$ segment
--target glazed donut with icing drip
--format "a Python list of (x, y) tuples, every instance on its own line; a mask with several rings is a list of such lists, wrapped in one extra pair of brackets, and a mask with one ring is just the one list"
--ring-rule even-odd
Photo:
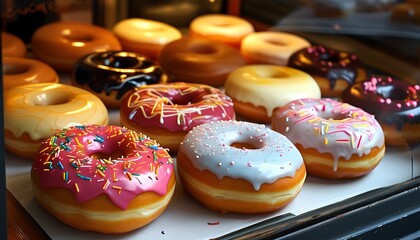
[(73, 227), (86, 231), (92, 231), (109, 234), (124, 233), (144, 226), (156, 219), (166, 209), (173, 195), (175, 187), (175, 175), (173, 171), (173, 161), (169, 154), (154, 141), (143, 134), (121, 127), (109, 125), (105, 126), (91, 125), (77, 125), (60, 131), (42, 142), (37, 155), (32, 164), (31, 178), (35, 198), (41, 206), (61, 221)]
[(239, 49), (241, 44), (242, 39), (247, 35), (254, 32), (254, 28), (251, 23), (244, 19), (239, 17), (229, 15), (221, 14), (206, 14), (208, 15), (203, 15), (196, 18), (191, 22), (189, 29), (189, 36), (196, 38), (202, 38), (223, 43)]
[(306, 177), (306, 172), (301, 155), (294, 145), (284, 136), (265, 127), (265, 125), (246, 122), (232, 121), (218, 121), (204, 124), (196, 127), (186, 135), (180, 145), (177, 157), (177, 167), (180, 179), (188, 192), (201, 203), (213, 210), (221, 212), (254, 213), (260, 213), (273, 211), (283, 207), (295, 198), (299, 192)]
[(417, 84), (412, 84), (387, 76), (371, 76), (369, 80), (355, 84), (343, 92), (342, 99), (343, 101), (363, 109), (367, 112), (374, 115), (383, 128), (385, 134), (386, 144), (392, 146), (404, 146), (419, 143), (420, 139), (420, 86)]
[(337, 97), (348, 87), (355, 83), (366, 79), (366, 71), (364, 66), (358, 59), (356, 55), (341, 51), (336, 51), (319, 45), (317, 46), (312, 46), (301, 50), (293, 54), (290, 58), (288, 64), (289, 67), (295, 68), (310, 74), (317, 82), (320, 87), (322, 97)]
[(68, 85), (56, 83), (37, 83), (35, 84), (27, 84), (11, 88), (4, 92), (4, 110), (7, 114), (4, 117), (5, 144), (6, 150), (20, 157), (29, 159), (33, 159), (42, 141), (47, 138), (53, 135), (60, 129), (74, 125), (87, 124), (94, 124), (103, 125), (107, 124), (109, 119), (107, 110), (105, 106), (99, 98), (89, 92), (79, 88)]
[(224, 87), (227, 95), (231, 97), (234, 103), (234, 107), (237, 114), (259, 123), (270, 123), (272, 114), (275, 109), (284, 105), (293, 100), (301, 98), (321, 98), (321, 93), (319, 87), (313, 78), (304, 72), (291, 68), (283, 66), (269, 65), (247, 65), (234, 71), (229, 75)]
[(106, 51), (108, 52), (95, 53), (89, 54), (79, 60), (73, 73), (72, 84), (85, 89), (96, 95), (109, 107), (119, 107), (121, 103), (121, 99), (124, 94), (130, 90), (143, 85), (161, 83), (166, 82), (166, 76), (160, 66), (156, 64), (149, 58), (143, 55), (131, 52), (119, 51)]
[(272, 122), (272, 129), (283, 134), (292, 141), (302, 154), (309, 175), (327, 178), (339, 179), (346, 178), (353, 178), (365, 175), (377, 166), (385, 154), (384, 135), (381, 127), (373, 116), (356, 107), (330, 99), (300, 99), (291, 102), (285, 106), (275, 111)]
[(207, 85), (197, 84), (191, 84), (179, 82), (177, 83), (159, 84), (144, 86), (128, 92), (123, 98), (120, 113), (121, 124), (127, 127), (146, 134), (159, 142), (164, 147), (166, 147), (175, 153), (178, 149), (179, 145), (185, 135), (195, 126), (212, 121), (227, 120), (231, 120), (235, 119), (235, 115), (232, 100), (218, 89)]
[(11, 57), (3, 57), (3, 89), (5, 90), (14, 87), (26, 84), (37, 83), (58, 83), (59, 79), (58, 75), (54, 69), (47, 65), (42, 62), (35, 60), (27, 58)]

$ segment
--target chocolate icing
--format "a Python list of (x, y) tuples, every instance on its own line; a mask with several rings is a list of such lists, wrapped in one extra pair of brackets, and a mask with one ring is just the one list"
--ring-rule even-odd
[(343, 101), (353, 105), (359, 107), (372, 114), (378, 119), (378, 121), (387, 125), (396, 125), (399, 130), (401, 130), (405, 123), (416, 124), (420, 123), (420, 85), (410, 85), (410, 84), (400, 80), (394, 79), (388, 76), (373, 76), (368, 80), (355, 84), (344, 91), (342, 97)]
[(336, 51), (322, 46), (313, 46), (299, 50), (289, 58), (288, 66), (301, 70), (313, 76), (326, 77), (330, 82), (330, 89), (334, 89), (337, 81), (342, 80), (346, 81), (350, 86), (354, 83), (357, 77), (357, 70), (361, 65), (356, 56), (349, 53)]
[(119, 100), (124, 93), (136, 87), (148, 84), (154, 84), (159, 82), (163, 76), (163, 72), (162, 69), (147, 57), (136, 53), (121, 51), (108, 51), (106, 52), (96, 53), (90, 54), (80, 59), (76, 65), (73, 75), (73, 82), (79, 85), (87, 84), (94, 92), (100, 93), (105, 90), (106, 95), (110, 95), (112, 91), (117, 91), (116, 98)]

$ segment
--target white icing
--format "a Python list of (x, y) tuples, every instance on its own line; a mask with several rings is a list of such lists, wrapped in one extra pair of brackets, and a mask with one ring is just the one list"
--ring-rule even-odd
[[(185, 153), (195, 167), (201, 170), (207, 170), (213, 173), (220, 179), (227, 176), (237, 179), (243, 179), (248, 181), (253, 185), (255, 190), (259, 189), (263, 183), (272, 183), (283, 177), (293, 177), (297, 169), (301, 167), (304, 162), (300, 153), (292, 143), (284, 136), (268, 128), (264, 125), (237, 121), (219, 121), (204, 124), (196, 127), (187, 134), (181, 143), (179, 151)], [(237, 148), (230, 145), (235, 142), (248, 143), (258, 148), (254, 149)]]
[(244, 19), (237, 17), (228, 15), (218, 14), (209, 14), (207, 15), (203, 15), (194, 19), (190, 25), (190, 30), (200, 34), (209, 36), (213, 35), (224, 36), (232, 38), (242, 39), (245, 35), (254, 32), (254, 28), (249, 22)]
[(280, 32), (272, 32), (267, 31), (263, 32), (257, 32), (249, 34), (242, 39), (241, 48), (241, 52), (246, 59), (253, 63), (266, 64), (287, 65), (289, 59), (292, 54), (299, 50), (310, 46), (310, 43), (306, 40), (296, 35), (288, 33)]
[(162, 22), (139, 18), (129, 18), (119, 22), (114, 26), (113, 31), (117, 37), (133, 42), (163, 45), (167, 44), (182, 37), (182, 35), (178, 29), (167, 24)]
[(321, 93), (320, 88), (314, 79), (306, 73), (289, 67), (269, 65), (248, 65), (237, 69), (229, 75), (225, 83), (225, 91), (227, 95), (236, 100), (247, 103), (251, 103), (252, 105), (265, 107), (267, 111), (267, 116), (271, 117), (274, 109), (282, 106), (294, 100), (304, 98), (321, 98)]
[(292, 102), (274, 112), (272, 123), (272, 128), (288, 137), (294, 144), (300, 144), (305, 148), (313, 148), (322, 153), (330, 153), (335, 161), (335, 167), (339, 158), (343, 158), (348, 161), (354, 153), (359, 156), (369, 154), (372, 148), (376, 147), (381, 148), (384, 144), (384, 135), (381, 127), (374, 117), (360, 109), (345, 103), (341, 103), (331, 99), (301, 99)]

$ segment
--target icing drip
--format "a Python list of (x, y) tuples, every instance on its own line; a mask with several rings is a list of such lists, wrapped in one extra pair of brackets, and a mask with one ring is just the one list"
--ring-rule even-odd
[(136, 89), (123, 99), (121, 114), (128, 116), (129, 120), (144, 126), (156, 126), (163, 127), (171, 131), (190, 131), (193, 127), (209, 121), (227, 120), (231, 120), (235, 118), (232, 100), (218, 89), (206, 85), (178, 83), (171, 83), (169, 84), (157, 84)]
[(144, 56), (134, 53), (128, 52), (108, 51), (110, 52), (94, 53), (83, 58), (77, 63), (74, 75), (74, 80), (77, 84), (82, 85), (86, 84), (94, 91), (98, 93), (105, 91), (105, 95), (110, 95), (112, 91), (117, 91), (116, 98), (120, 99), (124, 93), (136, 87), (149, 84), (154, 84), (160, 82), (163, 75), (163, 70), (151, 60)]
[(334, 170), (335, 172), (339, 158), (343, 158), (348, 161), (354, 153), (360, 157), (365, 154), (369, 154), (372, 148), (376, 147), (381, 148), (384, 144), (384, 135), (382, 129), (373, 116), (356, 107), (330, 99), (301, 99), (293, 101), (285, 106), (276, 111), (273, 120), (273, 129), (283, 134), (296, 144), (300, 144), (305, 148), (313, 148), (322, 153), (330, 153), (335, 161)]
[(334, 89), (337, 81), (342, 80), (346, 81), (350, 86), (354, 83), (357, 77), (357, 68), (361, 66), (361, 64), (355, 55), (344, 52), (340, 52), (320, 46), (312, 46), (296, 52), (289, 58), (288, 66), (301, 70), (313, 76), (318, 76), (327, 78), (330, 82), (330, 89)]
[[(32, 172), (39, 177), (40, 188), (51, 188), (56, 187), (65, 188), (71, 191), (79, 202), (88, 201), (102, 194), (106, 195), (114, 205), (125, 210), (133, 198), (145, 192), (151, 191), (164, 196), (167, 192), (167, 185), (173, 173), (173, 161), (169, 154), (154, 141), (143, 135), (125, 128), (114, 126), (107, 126), (87, 125), (85, 126), (77, 126), (64, 129), (42, 143), (38, 156), (33, 163)], [(119, 157), (93, 157), (96, 155), (105, 155), (110, 156), (117, 151), (122, 153)]]
[[(246, 122), (232, 121), (220, 121), (204, 124), (196, 127), (186, 135), (180, 146), (180, 151), (185, 153), (195, 167), (201, 170), (208, 170), (213, 173), (220, 179), (226, 176), (248, 180), (257, 192), (263, 183), (272, 183), (281, 178), (288, 176), (293, 177), (296, 170), (300, 168), (303, 163), (302, 157), (300, 153), (288, 139), (282, 135), (267, 128), (263, 125)], [(255, 147), (256, 149), (238, 148), (231, 145), (238, 142), (243, 143), (247, 143)]]
[(369, 80), (355, 84), (350, 88), (343, 92), (342, 100), (355, 106), (363, 108), (366, 111), (376, 116), (379, 122), (389, 125), (395, 125), (400, 131), (406, 123), (413, 124), (420, 123), (420, 85), (411, 85), (408, 83), (394, 79), (388, 76), (372, 76)]

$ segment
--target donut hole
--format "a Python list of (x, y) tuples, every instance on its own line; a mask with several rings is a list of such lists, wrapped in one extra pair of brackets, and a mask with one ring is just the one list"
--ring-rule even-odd
[(118, 68), (137, 68), (139, 63), (139, 61), (138, 59), (134, 57), (124, 56), (113, 56), (115, 57), (106, 58), (97, 63), (99, 63), (109, 67)]
[(4, 64), (3, 67), (3, 73), (7, 75), (15, 75), (22, 74), (29, 71), (30, 67), (25, 65), (18, 65), (10, 64), (12, 65), (6, 64)]
[(318, 112), (318, 116), (324, 119), (338, 121), (345, 120), (343, 119), (349, 118), (349, 116), (345, 114), (341, 113), (324, 112)]
[(229, 27), (233, 26), (235, 24), (224, 22), (213, 22), (212, 25), (216, 27), (226, 28)]
[(201, 54), (212, 54), (216, 53), (217, 50), (216, 49), (214, 46), (206, 44), (194, 44), (190, 46), (189, 50), (194, 53)]
[(320, 60), (321, 60), (329, 62), (337, 63), (341, 61), (342, 59), (339, 55), (335, 54), (326, 53), (322, 53), (321, 55), (320, 53)]
[(74, 98), (73, 94), (68, 92), (54, 91), (45, 91), (47, 92), (42, 92), (30, 97), (29, 101), (29, 105), (30, 104), (34, 106), (44, 106), (59, 105), (68, 103)]
[(287, 44), (283, 42), (276, 39), (265, 39), (264, 41), (269, 44), (273, 45), (282, 46), (286, 46)]
[(400, 88), (397, 88), (391, 85), (387, 85), (385, 86), (377, 86), (376, 93), (380, 96), (384, 98), (387, 98), (395, 100), (404, 100), (408, 98), (410, 98), (409, 97), (406, 91)]
[(263, 146), (253, 144), (255, 143), (250, 142), (234, 142), (230, 144), (231, 147), (243, 149), (248, 149), (250, 150), (255, 149), (259, 149), (263, 147)]
[(266, 68), (260, 68), (262, 69), (258, 69), (256, 73), (259, 77), (264, 78), (276, 78), (281, 79), (290, 77), (290, 74), (286, 73), (288, 72), (277, 70), (278, 69)]
[(118, 150), (117, 150), (113, 152), (108, 154), (109, 153), (99, 152), (95, 152), (89, 156), (96, 160), (105, 159), (115, 159), (119, 158), (124, 157), (124, 153), (122, 151)]
[(74, 43), (76, 43), (72, 45), (83, 46), (84, 46), (83, 42), (89, 42), (93, 40), (94, 39), (92, 35), (87, 33), (77, 32), (71, 32), (71, 34), (69, 33), (65, 33), (63, 37), (67, 40)]

